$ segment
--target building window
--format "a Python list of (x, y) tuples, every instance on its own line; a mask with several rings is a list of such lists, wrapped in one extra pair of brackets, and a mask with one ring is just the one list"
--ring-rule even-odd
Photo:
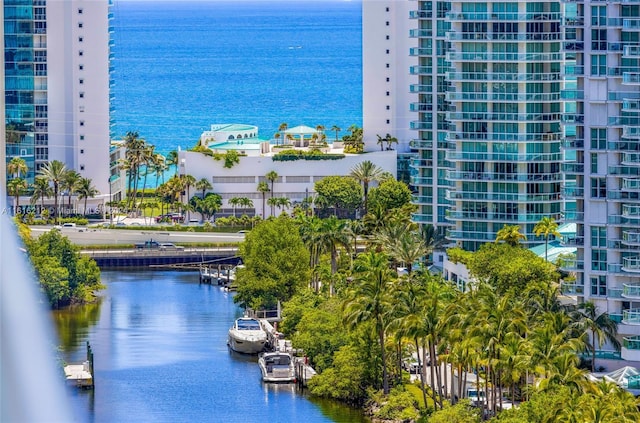
[(390, 110), (390, 106), (388, 105), (386, 105), (386, 110)]
[(78, 25), (79, 28), (83, 28), (83, 23), (81, 22), (79, 22)]
[(85, 122), (82, 120), (80, 121), (79, 122), (79, 126), (84, 126)]
[(592, 50), (598, 50), (607, 51), (607, 29), (591, 29), (592, 41)]
[(592, 26), (607, 26), (606, 13), (606, 6), (591, 6), (591, 16), (592, 14), (591, 22)]
[(607, 250), (601, 249), (592, 249), (591, 255), (591, 259), (592, 263), (591, 266), (591, 270), (601, 271), (605, 271), (607, 267)]
[(390, 82), (390, 78), (388, 76), (386, 79), (386, 82)]
[(79, 65), (79, 70), (83, 71), (82, 70), (84, 69), (84, 65), (82, 64)]
[(591, 226), (591, 246), (595, 248), (596, 247), (606, 248), (607, 240), (606, 231), (606, 227), (602, 226)]
[(390, 38), (390, 36), (388, 35), (386, 35), (386, 40), (389, 40)]
[(591, 198), (606, 198), (606, 178), (591, 178)]
[(597, 174), (598, 172), (598, 154), (594, 153), (592, 153), (590, 154), (591, 164), (591, 173), (593, 174)]
[(80, 98), (84, 98), (84, 92), (80, 92), (79, 95)]
[(591, 128), (590, 133), (591, 131), (591, 149), (602, 150), (607, 150), (607, 128)]
[(80, 135), (79, 138), (81, 141), (85, 139), (85, 136), (84, 135)]
[(79, 106), (79, 112), (83, 113), (85, 110), (85, 106), (81, 106), (83, 105)]
[(78, 54), (80, 55), (78, 56), (83, 56), (83, 52), (81, 49)]
[(386, 65), (386, 68), (390, 68), (390, 64), (388, 62)]
[(388, 91), (386, 91), (386, 96), (390, 96), (390, 92)]
[(388, 48), (386, 51), (386, 54), (390, 54), (390, 50)]
[(83, 37), (79, 37), (78, 40), (79, 42), (83, 42)]
[(386, 121), (386, 124), (390, 124), (390, 120), (388, 118)]
[(606, 296), (607, 292), (606, 275), (601, 275), (597, 276), (591, 277), (591, 296)]
[(592, 76), (607, 76), (607, 62), (606, 55), (602, 54), (602, 55), (595, 54), (591, 56), (591, 72)]
[(386, 21), (386, 26), (389, 26), (390, 24), (390, 22), (388, 21)]
[(84, 154), (84, 149), (80, 149), (80, 154)]
[(79, 79), (79, 84), (84, 84), (84, 79), (82, 78)]
[(85, 166), (84, 165), (80, 165), (80, 169), (81, 171), (85, 170)]
[(81, 8), (78, 9), (78, 14), (83, 14), (83, 9)]
[(385, 8), (386, 12), (389, 12), (391, 10), (389, 9), (391, 8), (387, 7)]

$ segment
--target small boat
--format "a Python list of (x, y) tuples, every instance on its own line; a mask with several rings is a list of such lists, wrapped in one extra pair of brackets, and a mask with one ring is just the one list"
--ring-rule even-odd
[(229, 329), (228, 336), (228, 344), (231, 349), (237, 352), (248, 354), (257, 354), (263, 350), (267, 344), (267, 334), (258, 319), (247, 317), (242, 317), (235, 320), (234, 325)]
[(270, 352), (261, 354), (258, 361), (262, 374), (262, 380), (265, 382), (279, 382), (284, 383), (295, 382), (295, 370), (293, 357), (289, 353), (281, 352)]

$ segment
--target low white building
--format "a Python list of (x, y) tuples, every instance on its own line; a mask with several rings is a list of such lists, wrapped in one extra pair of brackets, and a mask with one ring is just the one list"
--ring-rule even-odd
[[(344, 158), (333, 160), (313, 160), (273, 161), (273, 152), (240, 157), (240, 162), (231, 168), (224, 168), (224, 160), (217, 160), (199, 152), (178, 151), (179, 164), (178, 173), (182, 175), (190, 174), (198, 180), (205, 178), (211, 182), (214, 188), (210, 191), (221, 195), (223, 202), (222, 208), (231, 208), (228, 202), (232, 197), (247, 197), (253, 201), (256, 215), (270, 216), (270, 206), (262, 207), (262, 193), (257, 191), (258, 182), (266, 181), (265, 175), (274, 170), (279, 176), (273, 185), (273, 197), (287, 197), (293, 206), (314, 195), (314, 183), (327, 176), (348, 175), (358, 163), (368, 160), (395, 176), (397, 172), (397, 156), (395, 151), (374, 152), (363, 154), (346, 154)], [(341, 149), (331, 152), (342, 153)], [(271, 197), (271, 193), (267, 193), (267, 198)], [(276, 210), (276, 215), (281, 211)]]

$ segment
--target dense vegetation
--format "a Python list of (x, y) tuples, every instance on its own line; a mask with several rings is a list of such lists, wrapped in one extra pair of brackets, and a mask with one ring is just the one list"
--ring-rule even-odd
[(21, 226), (21, 237), (29, 256), (42, 291), (48, 300), (52, 308), (60, 308), (71, 304), (92, 302), (95, 298), (95, 292), (104, 288), (100, 281), (100, 271), (93, 259), (79, 254), (79, 248), (75, 246), (64, 236), (58, 230), (54, 229), (42, 235), (36, 239), (31, 238), (28, 228)]
[[(464, 287), (455, 286), (425, 271), (429, 253), (439, 240), (429, 230), (421, 234), (410, 220), (410, 201), (396, 181), (387, 181), (372, 189), (365, 203), (370, 209), (362, 220), (340, 220), (334, 216), (322, 219), (303, 211), (261, 223), (250, 234), (242, 249), (247, 267), (238, 279), (238, 302), (256, 307), (272, 306), (275, 300), (284, 301), (281, 329), (297, 348), (302, 348), (320, 374), (310, 381), (310, 394), (331, 398), (366, 407), (375, 417), (400, 421), (467, 422), (486, 420), (513, 422), (584, 421), (640, 421), (634, 396), (608, 382), (593, 383), (586, 378), (588, 364), (595, 366), (595, 351), (607, 341), (616, 346), (616, 327), (607, 314), (600, 313), (591, 302), (571, 307), (558, 301), (558, 275), (555, 266), (518, 245), (522, 236), (509, 226), (499, 233), (499, 239), (474, 253), (450, 249), (450, 258), (466, 263), (476, 282)], [(477, 388), (489, 400), (473, 408), (465, 398), (465, 372), (478, 374)], [(420, 381), (410, 383), (401, 363), (419, 350), (417, 359), (424, 370)], [(500, 412), (505, 401), (522, 402), (518, 408)]]

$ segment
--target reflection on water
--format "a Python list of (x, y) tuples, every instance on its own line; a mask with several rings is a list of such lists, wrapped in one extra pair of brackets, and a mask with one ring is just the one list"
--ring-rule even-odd
[(243, 355), (232, 351), (226, 345), (228, 329), (241, 312), (232, 300), (232, 296), (216, 286), (198, 285), (198, 273), (169, 271), (112, 271), (101, 274), (108, 287), (102, 302), (54, 314), (68, 361), (83, 360), (85, 340), (91, 343), (95, 359), (95, 391), (69, 390), (77, 422), (172, 422), (176, 421), (255, 422), (365, 422), (361, 412), (332, 402), (311, 401), (292, 384), (275, 385), (262, 383), (256, 356)]
[(100, 310), (102, 302), (102, 298), (98, 298), (97, 302), (92, 304), (73, 306), (66, 309), (53, 311), (52, 316), (63, 352), (69, 352), (77, 348), (81, 344), (83, 344), (88, 335), (90, 327), (94, 326), (97, 322), (100, 316)]

